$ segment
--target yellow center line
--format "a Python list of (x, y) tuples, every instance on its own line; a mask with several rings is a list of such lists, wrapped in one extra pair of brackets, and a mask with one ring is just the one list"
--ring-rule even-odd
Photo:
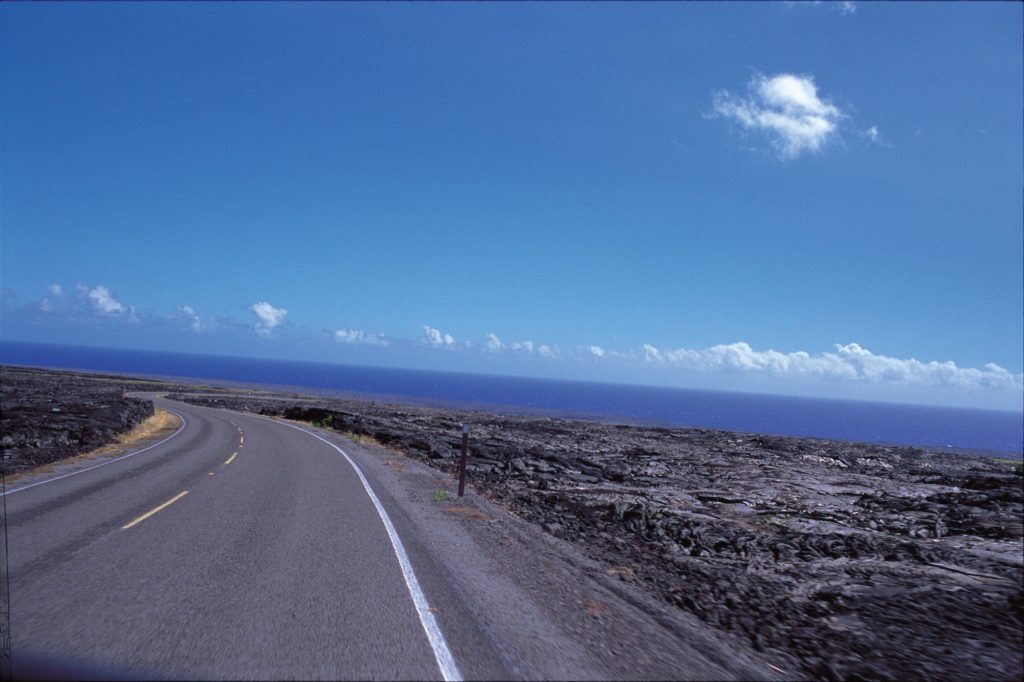
[(225, 464), (229, 464), (234, 460), (238, 453), (234, 452), (225, 462)]
[(121, 528), (123, 530), (129, 529), (175, 502), (187, 494), (189, 492), (186, 490), (148, 512), (135, 519)]

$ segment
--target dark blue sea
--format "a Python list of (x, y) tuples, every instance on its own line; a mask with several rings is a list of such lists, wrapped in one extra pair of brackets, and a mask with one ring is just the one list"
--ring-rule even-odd
[(694, 426), (753, 432), (969, 450), (1020, 458), (1024, 447), (1024, 426), (1021, 413), (1011, 412), (865, 402), (513, 377), (160, 352), (77, 347), (0, 341), (0, 363), (53, 368), (75, 369), (254, 385), (274, 385), (390, 400), (526, 413), (584, 417), (673, 426)]

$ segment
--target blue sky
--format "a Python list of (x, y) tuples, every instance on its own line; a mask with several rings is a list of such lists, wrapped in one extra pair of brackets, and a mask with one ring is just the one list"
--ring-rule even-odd
[(3, 338), (9, 339), (975, 406), (1022, 409), (1022, 285), (1022, 6), (1018, 3), (825, 3), (9, 4), (0, 5)]

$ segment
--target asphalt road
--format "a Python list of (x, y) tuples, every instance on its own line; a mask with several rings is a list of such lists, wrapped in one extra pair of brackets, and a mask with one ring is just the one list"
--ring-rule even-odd
[(11, 661), (15, 677), (75, 677), (453, 679), (468, 669), (506, 678), (508, 671), (495, 667), (483, 638), (474, 638), (472, 622), (458, 626), (474, 646), (446, 640), (442, 621), (434, 618), (431, 597), (449, 602), (455, 598), (414, 541), (407, 553), (385, 509), (344, 454), (328, 442), (285, 423), (157, 399), (157, 405), (181, 415), (186, 422), (178, 433), (150, 450), (97, 468), (22, 490), (14, 483), (5, 498), (10, 586)]

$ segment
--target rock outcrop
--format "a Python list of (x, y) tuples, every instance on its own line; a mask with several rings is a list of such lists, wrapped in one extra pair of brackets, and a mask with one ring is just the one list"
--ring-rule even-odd
[(9, 474), (46, 464), (109, 444), (153, 414), (153, 403), (124, 397), (124, 382), (93, 376), (9, 367), (4, 367), (0, 376), (0, 447), (4, 459), (5, 471)]

